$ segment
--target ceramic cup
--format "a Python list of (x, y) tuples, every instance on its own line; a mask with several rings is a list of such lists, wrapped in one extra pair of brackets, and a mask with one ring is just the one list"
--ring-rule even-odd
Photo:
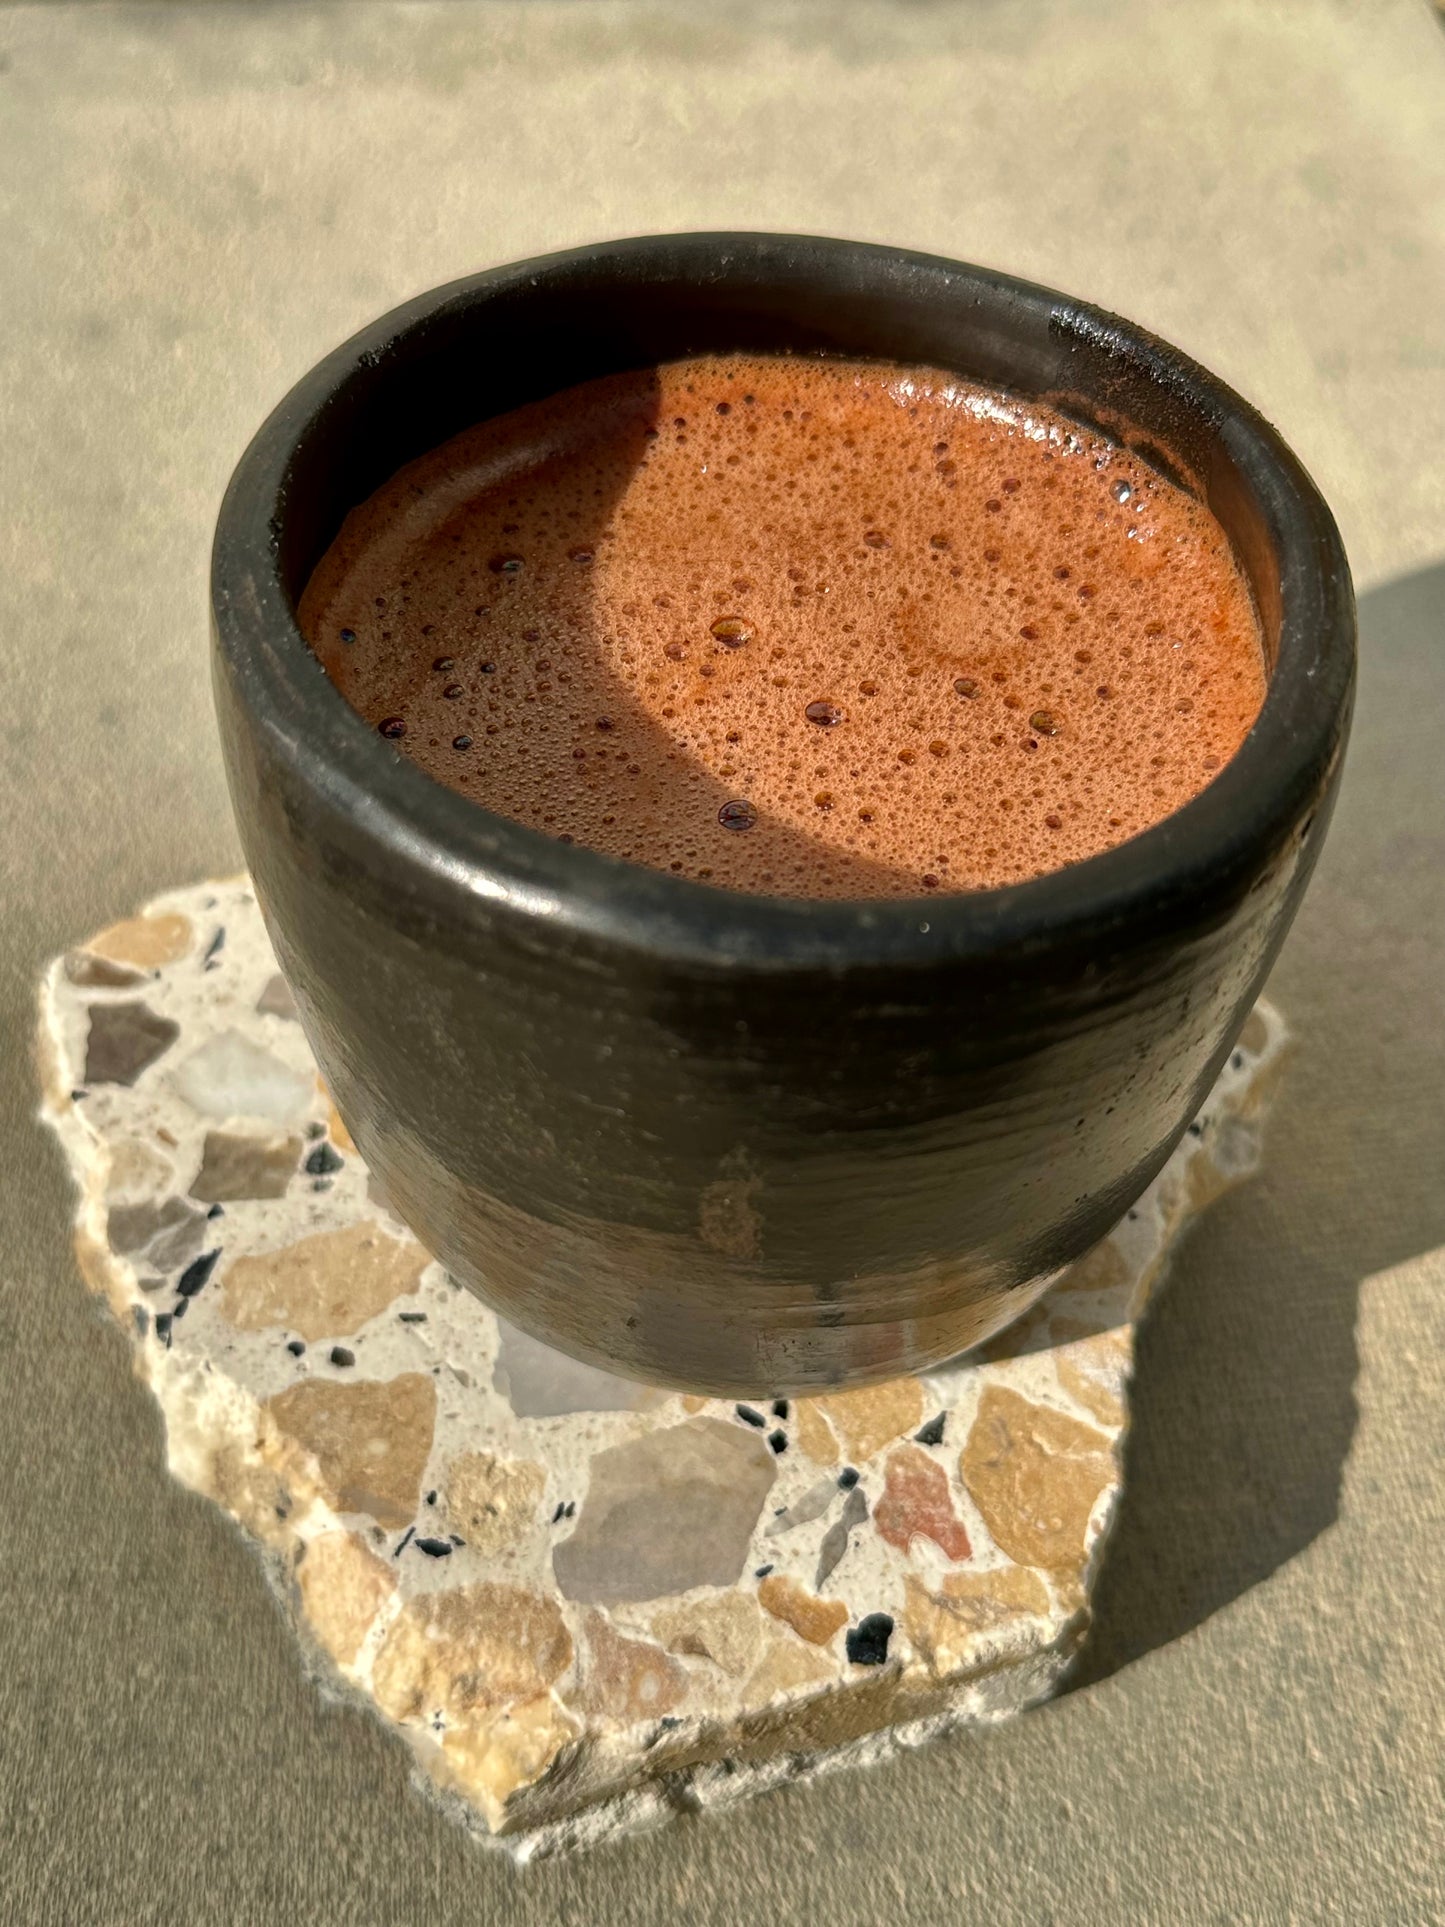
[[(1207, 372), (1142, 330), (1085, 304), (974, 266), (839, 240), (715, 233), (614, 242), (500, 268), (421, 296), (367, 327), (301, 379), (260, 430), (235, 471), (220, 514), (213, 564), (214, 679), (222, 745), (241, 838), (276, 950), (336, 1104), (391, 1206), (455, 1275), (511, 1321), (563, 1350), (625, 1374), (713, 1393), (794, 1392), (919, 1369), (988, 1338), (1109, 1229), (1162, 1166), (1217, 1074), (1295, 914), (1325, 831), (1345, 742), (1355, 673), (1350, 574), (1332, 518), (1301, 466), (1262, 418)], [(1235, 545), (1263, 618), (1270, 677), (1262, 712), (1235, 759), (1186, 807), (1110, 852), (1014, 887), (912, 900), (799, 902), (726, 892), (554, 841), (433, 783), (350, 710), (296, 628), (297, 596), (346, 513), (405, 463), (474, 422), (594, 377), (699, 352), (828, 353), (934, 365), (1050, 404), (1121, 439), (1201, 493)]]

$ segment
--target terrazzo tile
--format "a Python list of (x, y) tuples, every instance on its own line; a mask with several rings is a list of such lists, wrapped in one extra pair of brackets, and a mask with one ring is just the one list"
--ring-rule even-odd
[[(1090, 1591), (1120, 1488), (1134, 1328), (1183, 1222), (1256, 1164), (1263, 1102), (1284, 1055), (1283, 1023), (1261, 1004), (1193, 1129), (1145, 1196), (1018, 1326), (973, 1354), (918, 1377), (804, 1399), (711, 1400), (636, 1384), (553, 1353), (458, 1288), (389, 1212), (318, 1077), (245, 878), (175, 893), (55, 961), (42, 988), (45, 1105), (79, 1185), (76, 1244), (86, 1278), (120, 1319), (165, 1419), (171, 1471), (229, 1512), (257, 1546), (302, 1638), (413, 1748), (420, 1780), (458, 1817), (525, 1858), (844, 1762), (867, 1760), (960, 1722), (999, 1719), (1048, 1694), (1086, 1631)], [(749, 1176), (728, 1172), (707, 1208), (713, 1242), (740, 1253), (749, 1237)]]

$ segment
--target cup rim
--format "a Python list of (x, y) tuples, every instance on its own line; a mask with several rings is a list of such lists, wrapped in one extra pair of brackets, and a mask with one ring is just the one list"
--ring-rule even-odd
[[(1147, 331), (1082, 300), (992, 270), (900, 248), (807, 235), (703, 232), (610, 240), (489, 269), (422, 293), (367, 324), (303, 375), (259, 428), (230, 478), (218, 518), (210, 575), (217, 675), (225, 675), (291, 782), (308, 792), (344, 843), (408, 877), (408, 891), (451, 922), (489, 921), (506, 909), (579, 939), (697, 965), (775, 970), (908, 965), (1019, 954), (1149, 919), (1168, 929), (1171, 906), (1190, 906), (1191, 918), (1238, 897), (1307, 816), (1342, 751), (1354, 677), (1354, 591), (1337, 526), (1311, 478), (1271, 424), (1215, 376)], [(782, 262), (792, 285), (808, 272), (884, 287), (901, 276), (936, 280), (940, 296), (1031, 311), (1035, 325), (1123, 357), (1204, 413), (1269, 520), (1281, 578), (1277, 654), (1259, 715), (1238, 750), (1204, 789), (1171, 814), (1114, 848), (1014, 885), (895, 898), (799, 899), (740, 892), (669, 874), (546, 836), (438, 783), (376, 735), (332, 684), (301, 633), (282, 575), (281, 543), (295, 454), (346, 385), (443, 317), (478, 309), (501, 293), (600, 274), (635, 289), (751, 271), (758, 286), (778, 280)]]

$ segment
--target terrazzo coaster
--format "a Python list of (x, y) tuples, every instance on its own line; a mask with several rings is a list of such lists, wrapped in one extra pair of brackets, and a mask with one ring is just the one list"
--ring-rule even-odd
[(53, 963), (41, 989), (44, 1104), (80, 1187), (76, 1243), (84, 1275), (132, 1336), (136, 1368), (162, 1406), (173, 1475), (223, 1506), (255, 1544), (324, 1681), (360, 1696), (413, 1746), (421, 1778), (457, 1815), (526, 1856), (802, 1775), (829, 1761), (875, 1757), (960, 1722), (997, 1720), (1048, 1694), (1083, 1637), (1101, 1545), (1118, 1502), (1133, 1329), (1184, 1222), (1257, 1163), (1261, 1106), (1284, 1055), (1283, 1021), (1259, 1005), (1209, 1100), (1161, 1175), (1121, 1224), (1000, 1341), (932, 1373), (807, 1399), (707, 1400), (625, 1381), (561, 1356), (502, 1321), (453, 1281), (389, 1212), (321, 1084), (245, 878), (170, 894)]

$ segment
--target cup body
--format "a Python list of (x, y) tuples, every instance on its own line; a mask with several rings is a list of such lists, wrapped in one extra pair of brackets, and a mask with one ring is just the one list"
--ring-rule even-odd
[[(1114, 316), (992, 272), (897, 250), (801, 237), (696, 234), (606, 244), (486, 273), (420, 297), (364, 330), (305, 377), (264, 424), (236, 471), (221, 511), (213, 567), (213, 680), (229, 784), (257, 894), (324, 1077), (385, 1197), (459, 1280), (535, 1336), (615, 1371), (718, 1394), (798, 1391), (919, 1369), (989, 1337), (1107, 1231), (1161, 1167), (1214, 1079), (1289, 927), (1319, 849), (1339, 776), (1354, 682), (1354, 609), (1348, 570), (1333, 520), (1297, 461), (1256, 412), (1184, 356)], [(1188, 806), (1111, 852), (1015, 887), (909, 901), (795, 902), (724, 892), (559, 843), (437, 786), (368, 728), (327, 680), (296, 627), (295, 602), (344, 515), (403, 464), (474, 422), (599, 375), (699, 352), (831, 353), (934, 365), (1047, 402), (1131, 445), (1201, 494), (1230, 536), (1258, 603), (1270, 662), (1266, 703), (1237, 757)]]

